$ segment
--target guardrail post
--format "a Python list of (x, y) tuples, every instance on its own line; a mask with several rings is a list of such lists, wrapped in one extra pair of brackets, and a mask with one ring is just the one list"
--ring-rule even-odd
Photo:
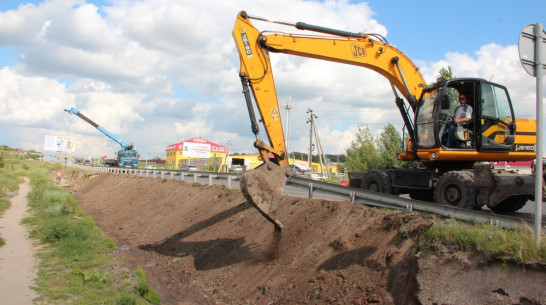
[(354, 203), (355, 202), (356, 194), (355, 192), (350, 192), (350, 202)]
[(194, 183), (197, 182), (197, 173), (194, 173), (193, 176), (193, 181)]
[(185, 172), (184, 174), (184, 172), (180, 172), (180, 180), (183, 181), (184, 181)]
[(309, 183), (309, 198), (313, 198), (313, 183)]
[(162, 180), (164, 177), (164, 171), (159, 172), (161, 173), (160, 176)]
[(174, 178), (174, 173), (172, 170), (170, 173), (170, 179), (173, 180)]
[(233, 176), (229, 175), (227, 177), (227, 187), (230, 188), (231, 188), (231, 183), (232, 177)]
[(208, 177), (208, 181), (209, 185), (213, 185), (212, 179), (213, 177), (213, 175), (209, 174)]

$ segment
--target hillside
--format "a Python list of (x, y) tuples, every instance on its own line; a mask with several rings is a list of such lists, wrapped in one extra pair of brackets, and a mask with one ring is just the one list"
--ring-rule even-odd
[(272, 225), (246, 203), (240, 191), (218, 186), (206, 186), (178, 181), (107, 174), (99, 174), (87, 180), (73, 179), (72, 190), (81, 207), (107, 235), (117, 240), (118, 253), (131, 268), (140, 265), (146, 270), (149, 279), (165, 304), (546, 304), (546, 271), (543, 266), (525, 267), (486, 261), (480, 256), (467, 251), (456, 251), (443, 247), (419, 248), (417, 243), (421, 233), (439, 219), (414, 213), (385, 211), (345, 202), (283, 197), (277, 215), (286, 228), (282, 233), (275, 232)]

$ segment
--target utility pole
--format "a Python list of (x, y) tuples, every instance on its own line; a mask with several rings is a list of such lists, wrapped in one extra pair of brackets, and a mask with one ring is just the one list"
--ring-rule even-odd
[(315, 114), (314, 116), (312, 109), (309, 108), (307, 112), (308, 113), (310, 113), (310, 117), (307, 121), (306, 123), (310, 123), (310, 134), (309, 139), (310, 137), (309, 146), (308, 165), (308, 167), (312, 168), (312, 158), (313, 144), (312, 142), (314, 126), (314, 118), (317, 118)]
[(288, 96), (287, 101), (288, 102), (282, 105), (282, 106), (286, 111), (286, 126), (285, 130), (286, 146), (286, 152), (288, 156), (289, 160), (290, 160), (289, 146), (290, 142), (290, 131), (289, 127), (290, 121), (290, 111), (293, 107), (293, 105), (291, 101), (291, 96)]
[(316, 124), (312, 124), (314, 125), (315, 138), (317, 145), (317, 152), (319, 159), (320, 167), (321, 171), (321, 175), (324, 176), (326, 171), (326, 175), (330, 180), (330, 175), (328, 165), (325, 157), (324, 154), (319, 135), (318, 129)]
[(222, 168), (225, 167), (225, 171), (226, 173), (230, 171), (228, 170), (227, 165), (227, 161), (229, 157), (230, 152), (230, 148), (232, 144), (230, 140), (228, 140), (227, 147), (226, 157), (225, 158), (223, 164), (219, 167), (218, 172), (221, 172)]

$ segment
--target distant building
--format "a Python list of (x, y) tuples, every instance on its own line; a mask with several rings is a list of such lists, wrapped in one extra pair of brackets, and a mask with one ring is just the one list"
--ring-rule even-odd
[(253, 169), (263, 163), (260, 158), (259, 154), (242, 154), (240, 155), (232, 155), (228, 157), (227, 164), (227, 168), (229, 172), (231, 168), (232, 170), (234, 166), (241, 166), (242, 170), (245, 171)]
[[(251, 170), (255, 168), (263, 163), (261, 159), (259, 154), (245, 154), (243, 155), (229, 155), (227, 162), (227, 167), (228, 171), (234, 167), (232, 166), (238, 165), (242, 166), (243, 171)], [(304, 166), (308, 167), (308, 161), (300, 160), (292, 158), (288, 158), (288, 164), (295, 164)], [(321, 173), (320, 164), (313, 162), (311, 168), (314, 172)], [(340, 171), (336, 165), (330, 164), (329, 170), (332, 173)], [(273, 158), (273, 154), (269, 154), (269, 158)]]
[(174, 144), (168, 145), (166, 149), (166, 160), (165, 167), (169, 169), (179, 169), (184, 165), (193, 165), (197, 166), (199, 170), (216, 170), (224, 163), (227, 153), (227, 147), (211, 142), (201, 137), (195, 137)]

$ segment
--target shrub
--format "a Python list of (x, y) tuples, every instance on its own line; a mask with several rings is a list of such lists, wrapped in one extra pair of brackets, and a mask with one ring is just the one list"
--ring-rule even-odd
[(40, 238), (41, 242), (49, 243), (59, 241), (66, 239), (74, 239), (82, 241), (87, 239), (89, 235), (88, 231), (84, 229), (82, 225), (77, 223), (71, 222), (64, 220), (59, 220), (53, 222), (47, 226)]

